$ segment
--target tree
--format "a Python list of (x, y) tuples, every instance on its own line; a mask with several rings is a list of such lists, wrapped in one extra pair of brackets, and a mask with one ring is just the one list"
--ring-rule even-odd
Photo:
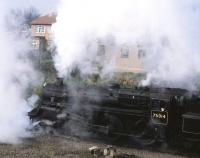
[(31, 24), (30, 24), (32, 20), (33, 20), (40, 16), (40, 15), (37, 9), (33, 7), (31, 7), (29, 8), (24, 10), (23, 13), (24, 19), (24, 23), (30, 27), (31, 27)]
[(31, 27), (30, 22), (36, 18), (40, 15), (36, 8), (32, 7), (25, 9), (13, 9), (9, 11), (5, 18), (5, 22), (7, 30), (13, 32), (17, 33), (18, 34), (23, 32), (25, 33), (26, 31), (27, 33), (30, 28)]

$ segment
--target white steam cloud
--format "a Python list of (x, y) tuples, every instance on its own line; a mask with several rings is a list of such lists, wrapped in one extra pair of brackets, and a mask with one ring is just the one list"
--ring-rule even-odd
[[(130, 46), (135, 46), (140, 45), (145, 50), (146, 56), (143, 61), (144, 67), (147, 72), (147, 79), (142, 83), (145, 84), (154, 83), (163, 84), (168, 86), (183, 87), (193, 89), (196, 87), (200, 73), (200, 28), (200, 1), (196, 0), (61, 0), (60, 6), (58, 12), (57, 23), (52, 27), (55, 35), (55, 40), (58, 49), (58, 53), (55, 58), (56, 66), (60, 76), (63, 76), (67, 74), (68, 70), (72, 68), (74, 64), (79, 64), (83, 71), (88, 67), (86, 63), (96, 57), (95, 52), (99, 41), (103, 41), (103, 44), (112, 39), (115, 47), (120, 47), (124, 44), (128, 44)], [(110, 67), (108, 62), (106, 66)]]
[(5, 23), (5, 17), (8, 13), (8, 9), (6, 9), (8, 6), (2, 4), (0, 8), (0, 49), (1, 47), (0, 54), (0, 113), (0, 143), (15, 143), (19, 142), (21, 138), (25, 138), (31, 134), (26, 130), (29, 126), (29, 119), (26, 113), (30, 110), (25, 99), (25, 90), (31, 83), (36, 77), (36, 75), (27, 59), (27, 53), (30, 48), (27, 40), (19, 36), (20, 35), (16, 36), (13, 31), (9, 32)]

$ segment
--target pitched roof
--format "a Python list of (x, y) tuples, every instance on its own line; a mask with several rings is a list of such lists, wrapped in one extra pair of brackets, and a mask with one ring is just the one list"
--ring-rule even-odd
[(51, 15), (47, 15), (41, 16), (35, 19), (31, 22), (31, 25), (50, 25), (56, 22), (56, 19), (57, 15), (55, 14), (49, 14)]

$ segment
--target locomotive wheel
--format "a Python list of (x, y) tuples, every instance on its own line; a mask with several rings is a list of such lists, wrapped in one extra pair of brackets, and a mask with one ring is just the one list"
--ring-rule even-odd
[(132, 137), (135, 142), (143, 146), (146, 146), (151, 145), (155, 143), (158, 137), (157, 128), (153, 126), (153, 125), (150, 121), (143, 119), (139, 119), (141, 120), (137, 120), (134, 125), (132, 131), (133, 129), (133, 135)]
[(119, 140), (120, 137), (119, 132), (120, 134), (122, 130), (123, 132), (123, 125), (121, 121), (117, 116), (106, 114), (104, 114), (100, 120), (99, 124), (106, 127), (107, 129), (107, 131), (103, 133), (100, 133), (100, 136), (104, 138), (108, 141), (110, 142), (114, 142), (118, 140)]

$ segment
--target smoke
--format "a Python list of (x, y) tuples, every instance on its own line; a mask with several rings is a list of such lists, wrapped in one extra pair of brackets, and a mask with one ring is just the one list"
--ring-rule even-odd
[(104, 64), (102, 59), (99, 61), (112, 73), (114, 66), (109, 69), (113, 64), (114, 58), (118, 50), (124, 45), (131, 47), (135, 47), (140, 46), (145, 52), (145, 57), (143, 60), (143, 64), (147, 74), (147, 79), (141, 84), (148, 84), (152, 83), (161, 84), (169, 86), (183, 87), (187, 88), (194, 89), (197, 85), (200, 68), (198, 60), (200, 56), (199, 50), (200, 34), (199, 28), (200, 20), (200, 2), (197, 0), (162, 0), (164, 1), (156, 0), (100, 0), (61, 0), (58, 12), (57, 23), (52, 27), (55, 35), (55, 39), (58, 49), (58, 53), (55, 58), (56, 67), (60, 76), (65, 76), (75, 63), (80, 66), (83, 72), (91, 72), (93, 65), (90, 63), (97, 58), (96, 53), (98, 49), (98, 44), (103, 43), (107, 47), (111, 47), (113, 60), (107, 61)]
[[(6, 3), (2, 3), (0, 7), (0, 49), (1, 47), (0, 54), (0, 102), (1, 100), (0, 107), (0, 143), (15, 143), (19, 142), (21, 138), (24, 138), (31, 135), (27, 130), (30, 125), (29, 119), (27, 113), (30, 109), (25, 99), (26, 93), (26, 89), (35, 83), (37, 76), (33, 69), (29, 60), (28, 59), (28, 52), (30, 52), (30, 45), (29, 41), (25, 38), (27, 36), (22, 36), (23, 32), (15, 35), (15, 31), (9, 30), (5, 22), (5, 18), (9, 11), (8, 7)], [(19, 21), (21, 19), (17, 19), (16, 24), (17, 25)]]

